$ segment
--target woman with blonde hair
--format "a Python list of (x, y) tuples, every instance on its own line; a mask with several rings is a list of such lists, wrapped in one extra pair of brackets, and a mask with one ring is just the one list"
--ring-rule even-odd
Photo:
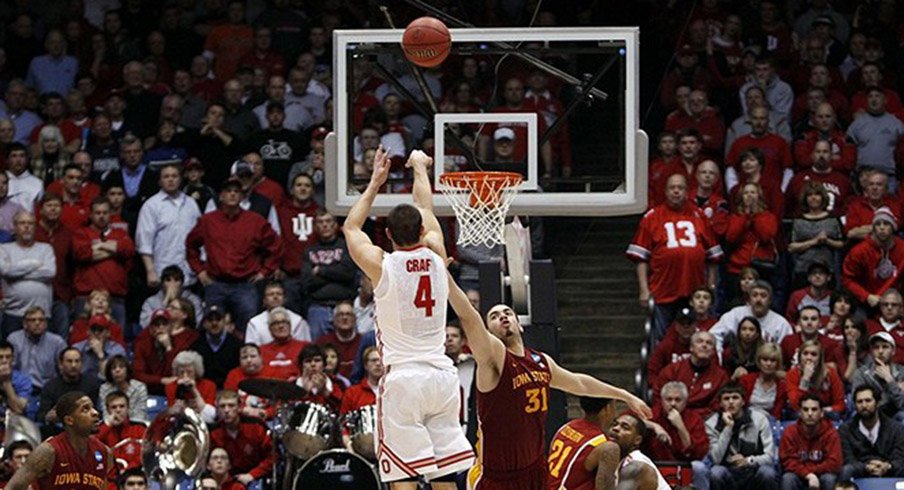
[(40, 131), (38, 141), (35, 147), (35, 155), (32, 161), (31, 168), (31, 173), (42, 180), (48, 185), (63, 176), (63, 168), (70, 162), (70, 158), (65, 148), (65, 141), (61, 131), (58, 126), (47, 124)]
[(779, 419), (787, 396), (787, 386), (783, 378), (785, 373), (781, 371), (782, 363), (782, 356), (780, 347), (774, 343), (766, 343), (759, 346), (756, 352), (756, 363), (758, 367), (758, 372), (752, 372), (740, 377), (738, 381), (745, 389), (746, 399), (746, 405), (759, 408)]
[(788, 370), (786, 377), (789, 405), (792, 410), (796, 411), (800, 410), (800, 399), (807, 394), (814, 394), (820, 398), (826, 415), (836, 419), (841, 417), (845, 409), (844, 387), (841, 379), (835, 370), (826, 366), (824, 351), (821, 343), (817, 340), (807, 340), (800, 347), (798, 352), (799, 364)]
[(99, 289), (95, 289), (89, 293), (82, 312), (72, 325), (68, 339), (70, 346), (87, 339), (90, 328), (93, 325), (101, 323), (109, 329), (110, 333), (110, 340), (118, 343), (125, 347), (126, 345), (122, 328), (112, 316), (111, 302), (111, 295), (107, 290)]
[(729, 216), (725, 239), (732, 251), (729, 256), (727, 271), (729, 275), (728, 288), (729, 300), (740, 297), (739, 282), (739, 272), (746, 267), (753, 267), (759, 272), (761, 279), (769, 280), (777, 268), (778, 254), (776, 243), (779, 231), (779, 219), (775, 214), (768, 210), (763, 197), (762, 187), (754, 183), (742, 184), (735, 200), (734, 212)]

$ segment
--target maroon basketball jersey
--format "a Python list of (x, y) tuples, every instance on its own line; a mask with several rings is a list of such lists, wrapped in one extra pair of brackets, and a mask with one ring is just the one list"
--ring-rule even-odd
[(497, 475), (513, 476), (510, 472), (518, 472), (538, 464), (546, 467), (545, 426), (548, 410), (550, 375), (550, 368), (542, 353), (525, 348), (525, 355), (520, 357), (506, 351), (499, 383), (492, 391), (485, 393), (477, 391), (477, 406), (479, 425), (477, 451), (482, 474), (492, 479)]
[(70, 442), (68, 433), (65, 432), (51, 438), (47, 442), (53, 447), (55, 454), (55, 460), (51, 472), (45, 477), (38, 480), (38, 488), (42, 490), (56, 489), (71, 490), (103, 490), (107, 488), (107, 460), (108, 448), (95, 437), (89, 437), (87, 450), (83, 456), (79, 454)]

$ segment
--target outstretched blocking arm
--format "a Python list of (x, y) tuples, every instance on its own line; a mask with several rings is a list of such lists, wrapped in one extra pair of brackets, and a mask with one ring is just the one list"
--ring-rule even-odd
[(550, 367), (551, 376), (550, 387), (578, 396), (605, 398), (620, 400), (627, 404), (629, 409), (645, 419), (652, 418), (652, 413), (650, 409), (642, 400), (625, 390), (600, 381), (588, 375), (580, 373), (574, 373), (558, 365), (549, 355), (544, 354)]
[(53, 448), (49, 443), (45, 442), (39, 445), (29, 456), (25, 463), (13, 476), (5, 488), (12, 490), (27, 490), (31, 484), (40, 478), (47, 476), (52, 470), (55, 460), (55, 453)]
[(387, 180), (390, 166), (389, 157), (380, 145), (377, 150), (374, 159), (374, 167), (370, 182), (350, 211), (343, 226), (343, 231), (350, 254), (356, 265), (364, 271), (374, 284), (378, 283), (381, 275), (383, 250), (375, 245), (362, 228), (369, 214), (376, 196)]
[(405, 166), (413, 170), (414, 182), (412, 191), (414, 204), (420, 211), (425, 232), (423, 240), (427, 246), (445, 259), (446, 253), (442, 230), (438, 221), (433, 212), (433, 196), (428, 169), (433, 163), (433, 159), (420, 150), (413, 150)]
[(453, 279), (451, 274), (447, 274), (449, 287), (449, 302), (459, 319), (466, 336), (468, 345), (479, 368), (491, 370), (498, 377), (505, 358), (505, 347), (501, 340), (495, 337), (486, 329), (480, 313), (473, 307), (465, 294)]

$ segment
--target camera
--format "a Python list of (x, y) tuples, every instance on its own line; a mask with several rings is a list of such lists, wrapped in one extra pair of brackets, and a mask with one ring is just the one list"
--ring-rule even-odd
[(176, 398), (179, 399), (186, 399), (190, 393), (190, 389), (188, 385), (183, 385), (181, 384), (177, 386), (176, 393)]

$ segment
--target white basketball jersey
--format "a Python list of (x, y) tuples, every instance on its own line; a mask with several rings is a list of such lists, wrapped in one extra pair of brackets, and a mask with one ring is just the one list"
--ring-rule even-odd
[(425, 246), (420, 246), (413, 249), (396, 251), (384, 255), (382, 266), (382, 276), (374, 291), (376, 314), (376, 338), (382, 354), (384, 365), (389, 366), (405, 362), (423, 362), (454, 371), (453, 361), (445, 354), (444, 344), (448, 295), (447, 270), (441, 257)]
[[(659, 471), (651, 459), (639, 450), (634, 450), (623, 459), (619, 466), (619, 470), (628, 464), (635, 461), (652, 467), (656, 473), (658, 481), (657, 490), (671, 490), (671, 487)], [(619, 471), (617, 469), (616, 474), (616, 483), (617, 483)]]

